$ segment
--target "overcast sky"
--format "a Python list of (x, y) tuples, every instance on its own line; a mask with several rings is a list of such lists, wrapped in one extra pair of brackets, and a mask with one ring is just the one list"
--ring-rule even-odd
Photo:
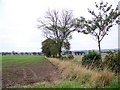
[[(31, 51), (41, 51), (41, 42), (46, 38), (44, 38), (41, 30), (37, 29), (38, 22), (37, 21), (38, 17), (42, 18), (45, 16), (45, 12), (49, 9), (57, 9), (61, 10), (64, 9), (73, 10), (73, 13), (75, 17), (85, 16), (83, 17), (88, 18), (90, 18), (91, 17), (87, 10), (87, 8), (95, 9), (94, 6), (94, 2), (99, 2), (102, 0), (0, 0), (0, 52), (5, 51), (17, 51), (19, 52), (24, 51), (22, 52)], [(70, 40), (71, 46), (71, 50), (87, 50), (98, 49), (97, 42), (97, 41), (93, 39), (93, 36), (89, 35), (85, 35), (75, 32), (74, 31), (72, 40)], [(117, 48), (118, 46), (118, 27), (116, 24), (109, 33), (109, 35), (104, 38), (101, 44), (102, 49), (108, 49)], [(104, 0), (105, 2), (108, 1), (110, 5), (111, 4), (112, 4), (114, 8), (115, 8), (118, 3), (119, 0)]]

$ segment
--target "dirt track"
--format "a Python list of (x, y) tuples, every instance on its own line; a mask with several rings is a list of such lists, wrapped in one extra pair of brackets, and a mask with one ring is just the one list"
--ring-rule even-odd
[(59, 74), (57, 69), (52, 63), (47, 60), (45, 62), (39, 63), (33, 63), (21, 66), (22, 65), (15, 65), (7, 67), (2, 66), (4, 67), (2, 73), (2, 79), (3, 77), (2, 82), (3, 88), (5, 87), (14, 86), (18, 84), (24, 85), (27, 84), (31, 84), (37, 82), (43, 82), (43, 81), (52, 83), (53, 82), (59, 79)]

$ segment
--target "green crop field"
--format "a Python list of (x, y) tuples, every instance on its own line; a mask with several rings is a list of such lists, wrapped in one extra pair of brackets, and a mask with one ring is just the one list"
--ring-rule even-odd
[(3, 67), (7, 65), (20, 64), (25, 64), (29, 63), (38, 62), (38, 63), (43, 61), (44, 59), (45, 61), (45, 57), (43, 56), (2, 56), (2, 63)]

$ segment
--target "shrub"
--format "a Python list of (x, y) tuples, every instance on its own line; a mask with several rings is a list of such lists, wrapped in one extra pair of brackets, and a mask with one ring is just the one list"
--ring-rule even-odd
[(94, 51), (89, 51), (88, 53), (84, 55), (82, 59), (82, 63), (83, 65), (88, 64), (86, 65), (95, 64), (99, 64), (100, 62), (101, 57), (100, 54)]
[(64, 55), (59, 59), (64, 60), (70, 60), (74, 59), (74, 56), (71, 54), (67, 54), (69, 55)]
[(63, 55), (65, 56), (61, 56), (60, 59), (61, 60), (67, 60), (68, 59), (67, 56)]
[(69, 54), (68, 57), (68, 59), (74, 59), (74, 56), (71, 54)]
[(107, 55), (105, 56), (104, 61), (104, 66), (106, 66), (111, 70), (117, 72), (115, 73), (119, 72), (120, 68), (120, 61), (119, 63), (120, 55), (120, 51), (113, 51), (115, 52), (109, 51)]

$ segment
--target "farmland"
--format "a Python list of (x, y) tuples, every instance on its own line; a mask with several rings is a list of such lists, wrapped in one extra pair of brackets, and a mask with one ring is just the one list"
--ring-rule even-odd
[(78, 56), (74, 58), (76, 59), (70, 60), (61, 60), (54, 58), (46, 58), (43, 56), (3, 56), (2, 59), (2, 66), (3, 64), (2, 71), (2, 82), (3, 88), (10, 87), (15, 88), (38, 88), (89, 88), (102, 87), (115, 88), (119, 86), (117, 82), (118, 82), (118, 80), (115, 74), (106, 69), (105, 69), (102, 71), (98, 71), (95, 69), (91, 70), (84, 67), (80, 64), (80, 59), (82, 58)]
[(53, 66), (47, 59), (46, 60), (44, 56), (3, 56), (2, 59), (2, 73), (3, 79), (2, 83), (3, 87), (7, 87), (14, 86), (19, 84), (23, 85), (27, 84), (31, 84), (40, 81), (38, 82), (46, 81), (51, 82), (58, 78), (56, 77), (58, 76), (56, 70), (55, 66)]

